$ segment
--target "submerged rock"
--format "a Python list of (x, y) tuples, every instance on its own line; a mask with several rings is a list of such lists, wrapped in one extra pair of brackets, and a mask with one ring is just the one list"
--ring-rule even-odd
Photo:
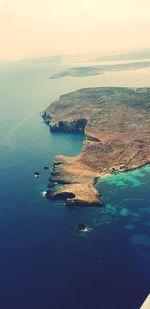
[(76, 226), (77, 231), (82, 232), (88, 232), (94, 229), (89, 226), (85, 224), (79, 224), (77, 225)]
[(44, 166), (45, 171), (46, 170), (49, 170), (51, 168), (48, 166)]
[(40, 172), (36, 172), (38, 171), (34, 172), (34, 174), (33, 174), (35, 178), (39, 178), (40, 176)]
[(43, 191), (42, 194), (42, 196), (46, 198), (50, 198), (51, 196), (51, 191), (49, 190), (45, 191)]
[(47, 191), (43, 191), (42, 194), (43, 197), (47, 197)]
[(47, 186), (48, 188), (52, 188), (56, 185), (55, 184), (51, 182), (51, 184), (50, 182)]

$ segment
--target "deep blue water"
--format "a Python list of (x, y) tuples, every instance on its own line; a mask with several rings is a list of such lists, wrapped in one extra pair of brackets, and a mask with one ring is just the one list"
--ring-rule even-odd
[[(61, 69), (60, 63), (37, 63), (23, 62), (12, 64), (0, 64), (0, 71), (0, 308), (31, 309), (78, 309), (89, 309), (93, 308), (108, 309), (138, 309), (148, 294), (150, 286), (150, 203), (150, 192), (149, 188), (150, 178), (150, 170), (149, 166), (136, 171), (107, 177), (100, 180), (97, 186), (101, 189), (106, 205), (105, 209), (90, 208), (86, 209), (69, 209), (60, 202), (52, 202), (43, 198), (41, 193), (46, 187), (48, 180), (49, 172), (43, 169), (44, 165), (51, 164), (56, 154), (74, 155), (78, 154), (82, 147), (82, 136), (76, 135), (50, 134), (48, 127), (43, 124), (39, 114), (47, 105), (61, 94), (82, 87), (101, 84), (98, 78), (48, 80), (50, 75), (56, 73)], [(80, 234), (75, 231), (76, 223), (87, 223), (93, 227), (93, 232)], [(36, 169), (42, 173), (40, 179), (34, 179), (32, 174)]]

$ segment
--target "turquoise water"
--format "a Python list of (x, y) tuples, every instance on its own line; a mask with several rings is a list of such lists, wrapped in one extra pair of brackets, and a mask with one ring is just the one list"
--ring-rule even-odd
[[(53, 80), (49, 80), (49, 75), (55, 74), (63, 68), (60, 62), (36, 62), (24, 62), (0, 65), (0, 221), (0, 308), (31, 309), (45, 309), (49, 308), (58, 309), (89, 309), (93, 308), (108, 309), (138, 309), (149, 291), (150, 283), (149, 265), (150, 261), (150, 207), (149, 203), (150, 197), (149, 185), (150, 181), (149, 166), (130, 172), (106, 177), (100, 180), (97, 185), (101, 191), (106, 205), (105, 209), (85, 208), (69, 209), (60, 202), (49, 201), (43, 198), (41, 192), (46, 189), (49, 173), (42, 168), (46, 165), (51, 165), (56, 154), (77, 155), (82, 147), (83, 135), (62, 134), (52, 135), (41, 120), (40, 113), (51, 101), (55, 100), (63, 93), (87, 86), (101, 85), (101, 81), (98, 77), (85, 79), (78, 78)], [(74, 226), (79, 223), (86, 223), (93, 227), (93, 231), (89, 233), (77, 233)], [(38, 180), (32, 176), (35, 170), (41, 171), (41, 176)]]

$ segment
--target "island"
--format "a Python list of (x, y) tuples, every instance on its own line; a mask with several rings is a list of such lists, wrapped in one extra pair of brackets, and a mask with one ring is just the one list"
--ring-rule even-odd
[(150, 163), (150, 88), (142, 88), (102, 87), (80, 89), (61, 96), (58, 101), (52, 103), (43, 113), (44, 122), (49, 125), (51, 132), (55, 133), (60, 132), (66, 133), (71, 132), (84, 134), (84, 139), (82, 151), (77, 157), (67, 157), (60, 155), (55, 158), (50, 178), (50, 182), (60, 184), (58, 188), (52, 187), (48, 192), (48, 198), (63, 199), (68, 206), (103, 206), (104, 204), (101, 195), (96, 188), (97, 179), (108, 174), (122, 172), (138, 168), (146, 164)]
[(124, 71), (129, 70), (137, 70), (146, 68), (150, 68), (150, 61), (139, 61), (141, 62), (133, 61), (135, 62), (131, 62), (116, 64), (110, 64), (92, 65), (76, 67), (69, 68), (64, 71), (61, 72), (51, 76), (50, 79), (54, 79), (66, 77), (79, 77), (94, 76), (107, 73), (110, 72)]

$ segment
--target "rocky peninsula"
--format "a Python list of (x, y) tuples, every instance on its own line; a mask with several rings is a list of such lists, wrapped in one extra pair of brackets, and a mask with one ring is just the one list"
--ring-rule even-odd
[(61, 96), (58, 101), (54, 102), (44, 111), (43, 116), (44, 120), (50, 127), (51, 132), (55, 133), (60, 131), (66, 133), (70, 132), (83, 133), (85, 137), (81, 153), (75, 157), (65, 157), (61, 155), (56, 157), (53, 164), (53, 168), (50, 179), (52, 183), (63, 184), (60, 188), (56, 189), (52, 188), (48, 193), (48, 197), (58, 199), (64, 199), (66, 204), (70, 206), (103, 206), (103, 202), (99, 193), (96, 189), (95, 185), (98, 178), (111, 173), (122, 172), (137, 168), (150, 162), (150, 88), (140, 88), (136, 89), (130, 88), (97, 88), (90, 88), (82, 89)]

